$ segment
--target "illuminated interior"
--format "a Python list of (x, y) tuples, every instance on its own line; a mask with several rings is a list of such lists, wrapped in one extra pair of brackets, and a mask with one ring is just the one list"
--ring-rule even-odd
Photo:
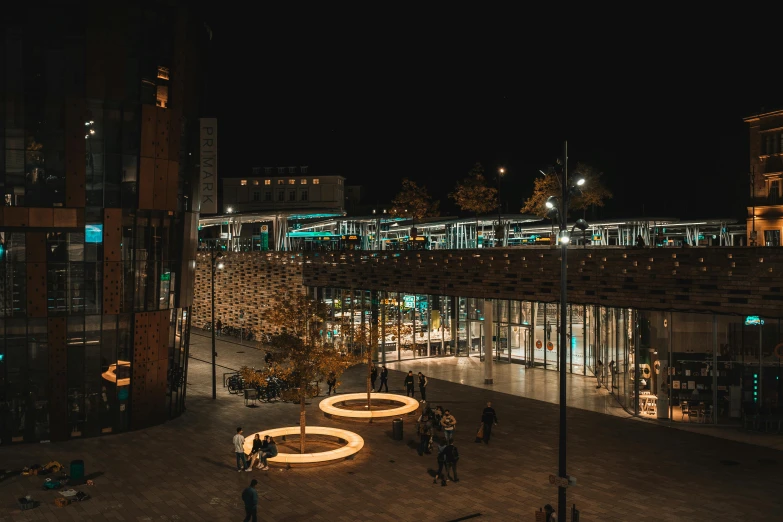
[[(124, 377), (130, 374), (130, 362), (118, 360), (117, 364), (113, 364), (109, 365), (108, 370), (102, 373), (103, 379), (114, 383), (119, 387), (130, 386), (130, 377)], [(117, 370), (119, 365), (119, 371)]]

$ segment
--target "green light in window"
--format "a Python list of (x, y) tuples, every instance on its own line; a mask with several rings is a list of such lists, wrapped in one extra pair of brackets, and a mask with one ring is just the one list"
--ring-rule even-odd
[(754, 391), (754, 396), (757, 396), (758, 394), (758, 392), (756, 391)]

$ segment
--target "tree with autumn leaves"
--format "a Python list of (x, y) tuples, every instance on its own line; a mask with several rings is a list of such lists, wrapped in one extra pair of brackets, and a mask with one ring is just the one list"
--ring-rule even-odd
[(391, 216), (410, 218), (414, 220), (420, 220), (426, 217), (435, 217), (439, 215), (439, 201), (433, 201), (432, 197), (428, 193), (426, 187), (421, 186), (405, 177), (402, 181), (402, 188), (392, 201)]
[(458, 182), (453, 192), (448, 195), (453, 200), (461, 210), (473, 213), (479, 215), (488, 213), (498, 208), (498, 189), (488, 186), (484, 173), (484, 168), (480, 163), (476, 163), (466, 177)]
[[(570, 199), (569, 210), (585, 210), (591, 206), (603, 207), (606, 200), (611, 199), (613, 194), (603, 185), (601, 178), (602, 174), (594, 168), (583, 163), (577, 163), (576, 168), (569, 172), (569, 178), (584, 178), (585, 182), (581, 188), (581, 193), (575, 195)], [(533, 193), (525, 202), (520, 212), (532, 214), (542, 217), (547, 217), (549, 211), (546, 207), (546, 201), (553, 196), (559, 198), (562, 192), (561, 184), (559, 178), (553, 174), (535, 178), (534, 183)]]
[(246, 383), (253, 385), (265, 384), (267, 377), (274, 376), (280, 378), (288, 384), (300, 405), (300, 453), (305, 453), (306, 399), (312, 396), (313, 384), (322, 380), (333, 373), (338, 379), (345, 370), (359, 362), (354, 356), (340, 353), (325, 341), (324, 329), (326, 325), (327, 311), (324, 304), (301, 293), (293, 292), (279, 297), (269, 309), (268, 320), (280, 333), (272, 336), (270, 344), (279, 355), (270, 367), (261, 372), (244, 367), (241, 372)]

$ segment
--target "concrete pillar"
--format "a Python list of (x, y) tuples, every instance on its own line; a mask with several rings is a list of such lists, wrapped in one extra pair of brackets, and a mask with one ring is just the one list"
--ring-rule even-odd
[(494, 323), (494, 303), (490, 300), (484, 300), (483, 306), (482, 310), (484, 314), (484, 384), (493, 384), (493, 348), (493, 337), (495, 332)]

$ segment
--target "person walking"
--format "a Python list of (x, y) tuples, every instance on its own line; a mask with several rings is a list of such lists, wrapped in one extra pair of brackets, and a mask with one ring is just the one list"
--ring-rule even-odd
[(233, 438), (234, 447), (235, 449), (238, 472), (249, 471), (247, 464), (244, 448), (245, 437), (241, 434), (243, 433), (242, 427), (237, 427), (236, 434)]
[(223, 324), (221, 320), (219, 319), (218, 319), (215, 326), (216, 335), (219, 336), (221, 335)]
[(417, 449), (418, 454), (422, 457), (425, 453), (429, 454), (431, 453), (428, 448), (432, 435), (432, 429), (429, 415), (425, 412), (418, 418), (417, 432), (420, 438), (419, 445)]
[(259, 481), (253, 479), (248, 487), (243, 491), (241, 496), (244, 503), (246, 515), (244, 522), (257, 522), (257, 515), (258, 495), (255, 487)]
[(266, 449), (261, 451), (261, 461), (263, 465), (262, 470), (268, 470), (269, 468), (267, 459), (275, 457), (278, 455), (278, 450), (275, 442), (272, 437), (267, 435), (265, 437), (267, 444)]
[(371, 364), (370, 373), (371, 386), (371, 390), (375, 391), (375, 386), (378, 375), (378, 371), (377, 367), (373, 364)]
[(327, 378), (327, 383), (328, 387), (327, 396), (329, 396), (333, 389), (335, 394), (337, 394), (336, 390), (337, 380), (336, 376), (334, 372), (330, 372), (328, 377)]
[[(444, 453), (444, 459), (446, 471), (446, 478), (455, 482), (459, 482), (459, 479), (457, 475), (457, 463), (459, 459), (459, 453), (457, 449), (453, 444), (453, 440), (449, 440), (443, 451)], [(453, 478), (449, 476), (453, 474)]]
[(427, 378), (426, 377), (422, 372), (418, 372), (418, 384), (421, 396), (422, 396), (422, 400), (426, 400), (426, 389), (428, 382)]
[(444, 435), (446, 439), (447, 443), (453, 441), (454, 433), (454, 429), (457, 422), (454, 416), (450, 412), (449, 410), (445, 410), (443, 416), (440, 421), (443, 429)]
[(379, 387), (377, 391), (380, 392), (382, 388), (385, 388), (385, 390), (388, 394), (388, 371), (384, 364), (381, 366), (380, 379), (380, 383)]
[(491, 402), (486, 402), (487, 405), (482, 414), (483, 432), (483, 440), (485, 444), (488, 444), (490, 439), (492, 426), (498, 424), (496, 413), (494, 409), (491, 405)]
[(597, 362), (595, 374), (597, 381), (596, 389), (600, 389), (602, 385), (603, 364), (601, 360), (599, 358)]
[(404, 382), (406, 389), (406, 396), (414, 397), (414, 376), (412, 371), (409, 371), (405, 378)]
[[(433, 484), (437, 483), (439, 477), (441, 481), (441, 486), (446, 486), (446, 476), (444, 474), (445, 460), (446, 456), (444, 451), (448, 444), (439, 444), (437, 454), (437, 461), (438, 467), (437, 471), (433, 480)], [(449, 472), (446, 469), (446, 474)]]

